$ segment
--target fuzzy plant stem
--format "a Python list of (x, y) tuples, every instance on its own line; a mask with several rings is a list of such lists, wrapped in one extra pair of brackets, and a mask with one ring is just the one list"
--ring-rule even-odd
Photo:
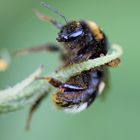
[[(31, 105), (35, 100), (38, 97), (43, 94), (51, 94), (54, 90), (55, 89), (44, 80), (36, 80), (36, 77), (38, 77), (41, 75), (44, 68), (43, 66), (40, 66), (37, 70), (24, 80), (16, 85), (7, 89), (1, 90), (0, 91), (0, 114), (5, 113), (6, 113), (20, 109), (28, 105)], [(112, 45), (107, 55), (106, 56), (102, 56), (93, 60), (89, 60), (78, 64), (75, 64), (59, 71), (59, 72), (51, 74), (50, 76), (63, 81), (67, 81), (70, 77), (75, 75), (83, 71), (92, 69), (93, 68), (106, 64), (117, 58), (119, 58), (122, 54), (123, 52), (120, 46), (116, 45)]]

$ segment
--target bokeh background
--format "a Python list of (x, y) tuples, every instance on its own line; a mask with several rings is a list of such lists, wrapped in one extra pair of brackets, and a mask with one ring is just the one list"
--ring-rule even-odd
[[(110, 81), (110, 90), (108, 91), (108, 95), (105, 100), (98, 98), (90, 108), (76, 115), (66, 114), (55, 109), (52, 104), (51, 99), (46, 99), (34, 116), (32, 123), (32, 127), (29, 132), (25, 131), (25, 125), (28, 113), (28, 107), (20, 111), (0, 116), (0, 140), (79, 140), (125, 140), (140, 140), (140, 81), (139, 83), (140, 76), (140, 66), (139, 62), (140, 48), (140, 32), (139, 28), (140, 22), (140, 0), (68, 0), (47, 0), (52, 6), (58, 9), (69, 19), (79, 19), (94, 20), (101, 26), (108, 36), (110, 42), (120, 44), (123, 48), (125, 54), (121, 57), (122, 62), (119, 68), (114, 69), (110, 69), (111, 76)], [(38, 20), (32, 11), (33, 7), (53, 17), (61, 22), (65, 22), (61, 18), (48, 10), (41, 7), (38, 0), (0, 0), (0, 48), (7, 48), (12, 52), (22, 48), (29, 47), (50, 42), (56, 43), (55, 39), (58, 30), (48, 23)], [(45, 64), (46, 68), (45, 74), (51, 73), (58, 65), (58, 54), (43, 53), (39, 54), (31, 55), (13, 60), (8, 70), (0, 73), (0, 88), (2, 89), (15, 84), (25, 78), (37, 68), (39, 64)]]

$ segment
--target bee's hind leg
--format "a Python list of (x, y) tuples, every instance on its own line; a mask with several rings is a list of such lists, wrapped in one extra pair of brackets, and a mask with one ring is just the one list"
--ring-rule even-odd
[(26, 130), (29, 130), (30, 128), (32, 118), (35, 111), (36, 111), (43, 100), (44, 98), (45, 100), (45, 98), (48, 94), (49, 93), (45, 93), (41, 95), (34, 101), (34, 102), (31, 107), (29, 113), (26, 125)]

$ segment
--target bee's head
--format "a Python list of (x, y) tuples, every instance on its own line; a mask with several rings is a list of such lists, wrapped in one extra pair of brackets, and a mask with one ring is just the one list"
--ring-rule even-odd
[(72, 21), (68, 23), (61, 28), (59, 33), (58, 34), (57, 41), (60, 42), (70, 42), (77, 39), (82, 37), (84, 34), (84, 33), (81, 23), (78, 21)]
[(60, 42), (65, 43), (63, 44), (67, 47), (64, 47), (69, 51), (73, 51), (71, 50), (75, 51), (75, 48), (77, 51), (83, 47), (84, 47), (87, 42), (87, 41), (84, 40), (91, 40), (92, 36), (88, 34), (89, 31), (86, 24), (82, 21), (70, 21), (70, 22), (66, 19), (64, 15), (57, 10), (53, 8), (48, 4), (45, 2), (40, 3), (46, 8), (50, 10), (58, 15), (63, 18), (66, 23), (64, 25), (53, 19), (45, 15), (46, 16), (39, 14), (41, 13), (37, 13), (37, 14), (41, 19), (46, 20), (52, 24), (60, 30), (57, 37), (57, 41)]
[(64, 25), (61, 24), (55, 20), (47, 16), (40, 15), (40, 13), (37, 13), (37, 16), (38, 14), (41, 19), (42, 19), (42, 18), (53, 24), (53, 25), (59, 29), (60, 29), (60, 32), (58, 34), (57, 41), (60, 42), (70, 42), (79, 38), (83, 36), (84, 34), (83, 28), (81, 24), (82, 23), (78, 21), (74, 21), (68, 22), (64, 15), (62, 14), (57, 10), (53, 8), (48, 4), (45, 2), (40, 3), (46, 8), (50, 9), (53, 12), (60, 16), (65, 20), (66, 24)]

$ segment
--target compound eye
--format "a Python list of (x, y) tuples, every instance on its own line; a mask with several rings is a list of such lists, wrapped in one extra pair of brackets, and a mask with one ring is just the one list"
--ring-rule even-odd
[(83, 30), (81, 29), (78, 30), (69, 35), (69, 38), (75, 38), (79, 36), (82, 36), (83, 34)]
[(84, 33), (82, 28), (81, 28), (79, 29), (78, 29), (75, 31), (71, 33), (64, 32), (63, 34), (63, 32), (59, 34), (58, 35), (57, 41), (60, 42), (67, 42), (72, 41), (76, 39), (78, 38), (76, 37), (83, 36)]

